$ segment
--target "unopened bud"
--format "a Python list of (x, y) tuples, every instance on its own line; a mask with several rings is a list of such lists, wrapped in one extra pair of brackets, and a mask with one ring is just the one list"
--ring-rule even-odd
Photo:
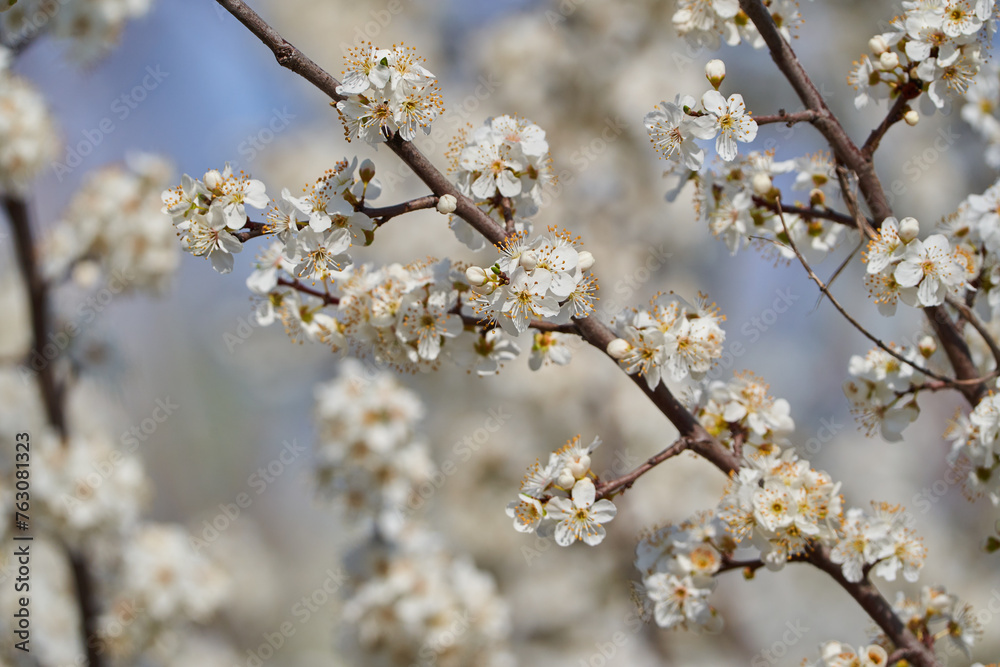
[(705, 76), (717, 91), (726, 75), (726, 70), (724, 62), (718, 59), (713, 59), (708, 62), (705, 67)]
[(486, 272), (483, 268), (476, 266), (471, 266), (466, 269), (465, 275), (470, 285), (476, 287), (484, 285), (487, 281), (488, 277)]
[(880, 56), (888, 50), (888, 43), (882, 35), (876, 35), (869, 40), (869, 47), (874, 54)]
[(908, 109), (903, 115), (903, 120), (910, 126), (914, 126), (918, 123), (920, 118), (918, 112), (913, 109)]
[(454, 212), (457, 207), (457, 200), (452, 194), (445, 194), (439, 198), (437, 205), (438, 212), (446, 215)]
[(815, 208), (825, 208), (825, 195), (824, 191), (818, 188), (815, 188), (810, 191), (810, 205)]
[(585, 477), (591, 466), (591, 459), (589, 455), (583, 455), (577, 460), (571, 461), (567, 467), (576, 479), (581, 479)]
[(914, 217), (904, 217), (899, 223), (898, 237), (905, 243), (908, 243), (917, 237), (919, 233), (919, 223)]
[(519, 260), (519, 265), (524, 268), (525, 271), (532, 272), (537, 266), (539, 261), (535, 252), (531, 250), (526, 250), (521, 252)]
[(925, 358), (930, 358), (937, 349), (937, 345), (936, 341), (933, 337), (928, 335), (921, 338), (918, 344), (918, 349), (921, 355)]
[(206, 172), (203, 178), (203, 181), (207, 189), (211, 191), (215, 191), (222, 186), (223, 180), (221, 173), (217, 170), (213, 169)]
[(582, 271), (587, 271), (595, 264), (595, 258), (589, 251), (583, 250), (578, 253), (577, 267)]
[(631, 344), (627, 341), (621, 338), (617, 338), (608, 343), (606, 350), (609, 356), (617, 360), (624, 358), (632, 348)]
[(884, 51), (879, 57), (879, 62), (882, 69), (888, 71), (895, 69), (899, 64), (899, 59), (897, 53), (890, 51)]
[(773, 186), (772, 181), (769, 175), (762, 172), (758, 172), (752, 176), (751, 183), (753, 189), (755, 193), (761, 196), (766, 196), (771, 190)]
[(366, 183), (370, 182), (375, 175), (375, 164), (369, 159), (365, 159), (360, 166), (358, 172), (362, 182)]
[(560, 473), (556, 481), (556, 485), (564, 489), (569, 490), (575, 485), (577, 478), (573, 475), (571, 470), (567, 467), (564, 467)]

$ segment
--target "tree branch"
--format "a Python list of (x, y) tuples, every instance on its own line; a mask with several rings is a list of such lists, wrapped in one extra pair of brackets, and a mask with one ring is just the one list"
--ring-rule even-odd
[(778, 123), (783, 123), (789, 127), (800, 122), (812, 122), (820, 116), (815, 110), (809, 109), (801, 111), (789, 113), (782, 109), (776, 114), (770, 115), (752, 116), (758, 126), (767, 124)]

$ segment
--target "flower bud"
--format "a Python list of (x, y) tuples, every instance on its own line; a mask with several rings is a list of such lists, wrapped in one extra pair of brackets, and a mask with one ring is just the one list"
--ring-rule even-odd
[(904, 217), (899, 223), (898, 237), (905, 243), (908, 243), (917, 237), (919, 233), (919, 223), (914, 217)]
[(591, 459), (589, 455), (582, 455), (579, 459), (570, 462), (567, 467), (576, 479), (581, 479), (585, 477), (591, 466)]
[(869, 40), (869, 47), (874, 54), (880, 56), (888, 50), (888, 43), (882, 35), (876, 35)]
[(918, 343), (918, 349), (921, 355), (925, 358), (930, 358), (937, 349), (937, 344), (935, 339), (931, 336), (927, 335), (920, 339)]
[(439, 198), (437, 205), (438, 212), (446, 215), (454, 212), (457, 207), (457, 200), (452, 194), (445, 194)]
[(903, 120), (910, 126), (914, 126), (918, 123), (920, 118), (918, 112), (913, 109), (908, 109), (903, 115)]
[(717, 59), (713, 59), (708, 62), (705, 67), (705, 76), (717, 91), (726, 75), (726, 71), (724, 61)]
[(476, 266), (471, 266), (466, 269), (465, 275), (470, 285), (476, 287), (484, 285), (487, 281), (488, 277), (486, 272), (483, 268)]
[(365, 159), (361, 164), (358, 170), (358, 172), (362, 182), (366, 183), (370, 182), (375, 175), (375, 167), (373, 162), (369, 159)]
[(888, 71), (895, 69), (899, 64), (899, 59), (897, 53), (890, 51), (884, 51), (879, 57), (879, 63), (882, 69)]
[(810, 206), (817, 208), (825, 208), (825, 193), (820, 188), (815, 188), (810, 191)]
[(621, 338), (617, 338), (608, 343), (606, 350), (609, 356), (617, 360), (624, 358), (632, 348), (631, 344), (627, 341)]
[(525, 250), (521, 252), (519, 260), (519, 265), (529, 272), (533, 271), (538, 266), (538, 258), (536, 253), (531, 250)]
[(72, 271), (72, 278), (75, 283), (82, 288), (89, 289), (96, 285), (101, 276), (100, 266), (95, 261), (87, 260), (81, 260), (74, 264)]
[(213, 169), (206, 172), (203, 178), (203, 181), (207, 189), (211, 191), (215, 191), (222, 185), (223, 181), (222, 174), (217, 170)]
[(771, 190), (773, 186), (772, 181), (769, 175), (762, 172), (758, 172), (752, 176), (751, 183), (754, 192), (761, 196), (766, 196)]
[(582, 271), (587, 271), (595, 264), (595, 258), (589, 251), (583, 250), (578, 253), (577, 267)]
[(567, 490), (571, 489), (575, 484), (577, 479), (568, 467), (564, 467), (560, 473), (556, 481), (556, 485)]

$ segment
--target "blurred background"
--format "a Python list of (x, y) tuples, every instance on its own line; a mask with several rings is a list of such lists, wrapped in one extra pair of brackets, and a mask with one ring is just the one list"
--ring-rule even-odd
[[(561, 189), (536, 218), (536, 231), (555, 224), (579, 234), (596, 256), (603, 318), (671, 289), (689, 300), (705, 291), (727, 317), (727, 351), (716, 378), (749, 368), (770, 382), (772, 395), (789, 399), (803, 456), (841, 481), (847, 507), (878, 500), (907, 505), (929, 551), (920, 584), (878, 584), (891, 600), (898, 590), (917, 595), (921, 584), (941, 584), (977, 609), (1000, 609), (998, 563), (978, 548), (998, 516), (987, 500), (971, 503), (945, 478), (948, 444), (941, 435), (962, 401), (945, 393), (921, 399), (922, 417), (893, 445), (859, 432), (842, 391), (849, 357), (871, 347), (824, 301), (798, 265), (775, 264), (774, 253), (748, 249), (733, 256), (695, 217), (687, 190), (671, 205), (664, 201), (663, 163), (650, 145), (641, 118), (662, 100), (705, 92), (704, 63), (719, 56), (729, 67), (723, 93), (740, 92), (755, 115), (801, 108), (768, 56), (745, 45), (716, 52), (694, 49), (674, 35), (672, 1), (476, 2), (257, 0), (251, 5), (286, 38), (334, 75), (340, 75), (345, 48), (364, 41), (413, 45), (442, 85), (447, 133), (502, 113), (519, 114), (544, 128)], [(677, 432), (604, 355), (580, 345), (570, 365), (531, 372), (524, 354), (495, 377), (479, 378), (446, 367), (436, 374), (399, 378), (427, 404), (421, 427), (437, 463), (454, 457), (455, 445), (482, 426), (492, 408), (512, 415), (428, 502), (423, 517), (454, 551), (466, 553), (493, 575), (512, 612), (511, 646), (521, 665), (791, 665), (816, 658), (818, 644), (833, 639), (861, 645), (873, 627), (859, 607), (829, 579), (811, 568), (794, 566), (746, 582), (738, 572), (722, 577), (712, 601), (726, 620), (721, 636), (703, 636), (628, 625), (635, 539), (642, 531), (715, 506), (727, 481), (714, 467), (689, 455), (656, 469), (616, 502), (619, 511), (600, 547), (540, 548), (534, 537), (516, 533), (504, 511), (526, 468), (576, 434), (604, 439), (593, 468), (632, 467), (672, 442)], [(316, 89), (276, 64), (269, 50), (220, 7), (206, 0), (170, 0), (125, 27), (120, 47), (90, 66), (68, 60), (59, 41), (40, 39), (19, 58), (15, 70), (42, 90), (59, 124), (65, 152), (110, 118), (114, 126), (75, 169), (43, 172), (29, 198), (41, 227), (53, 226), (87, 172), (141, 150), (167, 156), (179, 177), (230, 164), (266, 182), (270, 196), (305, 185), (345, 156), (372, 157), (384, 186), (380, 206), (426, 193), (389, 152), (345, 141), (336, 112)], [(148, 516), (180, 523), (197, 536), (291, 440), (310, 446), (315, 439), (313, 386), (334, 376), (340, 362), (322, 346), (292, 344), (279, 327), (250, 327), (252, 308), (245, 282), (255, 248), (246, 249), (231, 275), (219, 275), (203, 260), (184, 254), (172, 284), (160, 298), (118, 297), (89, 324), (81, 344), (100, 352), (88, 371), (112, 398), (124, 434), (168, 398), (179, 406), (138, 448), (153, 484)], [(209, 550), (235, 578), (233, 598), (212, 625), (246, 665), (248, 655), (341, 560), (353, 541), (342, 514), (316, 498), (310, 453), (289, 463)], [(917, 127), (893, 127), (876, 161), (886, 183), (902, 178), (906, 191), (893, 202), (897, 217), (917, 216), (925, 232), (970, 192), (980, 192), (995, 181), (972, 131), (954, 114), (924, 118)], [(881, 120), (885, 106), (856, 111), (845, 76), (879, 26), (900, 11), (894, 2), (802, 3), (804, 22), (793, 45), (830, 105), (857, 141)], [(396, 219), (355, 261), (405, 262), (429, 256), (476, 261), (433, 210)], [(335, 642), (343, 611), (334, 595), (269, 663), (296, 666), (356, 664)], [(924, 323), (915, 311), (887, 320), (868, 302), (857, 258), (834, 290), (860, 321), (886, 340), (910, 341)], [(755, 147), (772, 137), (777, 159), (789, 159), (825, 148), (811, 127), (762, 126)], [(994, 612), (974, 656), (985, 663), (1000, 654), (1000, 620)], [(123, 108), (121, 101), (153, 68), (161, 77), (142, 100)], [(443, 170), (446, 147), (421, 136), (415, 143)], [(853, 239), (816, 269), (828, 277), (857, 241)], [(945, 151), (924, 152), (943, 129), (957, 137)], [(604, 663), (600, 651), (620, 630), (627, 638)], [(793, 305), (778, 315), (772, 305), (782, 297)]]

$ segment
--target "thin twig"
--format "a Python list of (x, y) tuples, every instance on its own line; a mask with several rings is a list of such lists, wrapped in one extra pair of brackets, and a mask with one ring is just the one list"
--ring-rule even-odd
[(788, 127), (800, 122), (811, 122), (818, 118), (819, 114), (815, 110), (809, 109), (796, 112), (788, 113), (781, 108), (777, 114), (769, 115), (753, 116), (753, 120), (759, 125), (778, 123), (784, 123)]
[(983, 379), (988, 380), (1000, 373), (1000, 348), (988, 330), (985, 325), (974, 311), (964, 303), (951, 295), (946, 295), (946, 302), (959, 311), (965, 320), (969, 322), (980, 335), (992, 354), (995, 364), (995, 370)]
[(682, 453), (688, 448), (688, 440), (682, 437), (660, 452), (630, 472), (614, 479), (601, 482), (597, 487), (596, 492), (597, 498), (610, 498), (630, 488), (638, 478), (661, 463)]
[(811, 280), (816, 283), (820, 290), (848, 322), (867, 338), (890, 355), (921, 373), (940, 381), (955, 384), (956, 380), (939, 375), (907, 359), (868, 331), (849, 314), (830, 292), (827, 286), (813, 270), (798, 248), (789, 232), (780, 208), (778, 215), (789, 241), (790, 246)]
[[(839, 212), (825, 208), (806, 207), (786, 204), (782, 203), (781, 206), (784, 211), (797, 214), (806, 219), (824, 219), (853, 228), (857, 228), (857, 223), (854, 218)], [(752, 198), (753, 203), (760, 207), (766, 208), (776, 213), (778, 209), (777, 203), (764, 198), (755, 194)]]

